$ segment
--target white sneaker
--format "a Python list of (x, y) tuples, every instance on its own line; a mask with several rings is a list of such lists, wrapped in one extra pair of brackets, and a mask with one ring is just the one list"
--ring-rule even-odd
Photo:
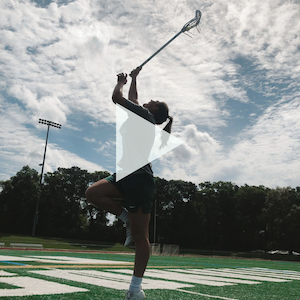
[(131, 243), (133, 239), (131, 233), (130, 224), (128, 223), (127, 222), (125, 226), (126, 228), (126, 239), (124, 245), (126, 247)]
[(141, 300), (145, 299), (145, 294), (143, 290), (138, 291), (140, 292), (135, 292), (127, 291), (125, 300)]

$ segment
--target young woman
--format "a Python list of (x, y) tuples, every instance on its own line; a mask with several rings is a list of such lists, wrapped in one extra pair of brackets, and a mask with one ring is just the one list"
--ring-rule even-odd
[[(141, 300), (146, 298), (141, 286), (142, 279), (150, 256), (149, 229), (150, 214), (155, 190), (155, 186), (153, 174), (150, 162), (139, 169), (120, 180), (116, 180), (116, 173), (95, 183), (87, 189), (86, 194), (87, 201), (88, 201), (97, 207), (115, 215), (126, 224), (126, 236), (125, 247), (133, 240), (135, 244), (135, 260), (133, 276), (126, 298), (128, 300)], [(136, 79), (141, 69), (137, 68), (130, 73), (132, 79), (128, 96), (128, 100), (123, 97), (123, 87), (127, 82), (127, 74), (122, 73), (118, 75), (118, 82), (113, 92), (112, 99), (114, 103), (122, 106), (147, 120), (153, 124), (161, 124), (169, 118), (169, 121), (164, 130), (170, 133), (173, 119), (169, 115), (168, 107), (166, 103), (152, 100), (141, 107), (138, 102), (138, 96), (136, 83)], [(133, 151), (139, 155), (138, 151), (140, 143), (133, 144), (123, 142), (123, 155), (122, 159), (126, 158), (126, 153)], [(123, 132), (131, 133), (132, 125), (130, 121), (124, 124)], [(149, 138), (153, 142), (153, 136)]]

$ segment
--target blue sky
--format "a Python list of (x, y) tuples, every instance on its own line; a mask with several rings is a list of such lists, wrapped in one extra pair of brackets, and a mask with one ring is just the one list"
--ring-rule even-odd
[[(0, 37), (1, 41), (0, 56), (0, 180), (7, 180), (25, 165), (40, 171), (39, 165), (42, 161), (47, 127), (38, 123), (39, 117), (62, 124), (62, 129), (50, 128), (45, 171), (53, 172), (59, 167), (77, 166), (90, 172), (102, 170), (115, 171), (116, 144), (115, 135), (116, 109), (110, 98), (116, 82), (116, 73), (129, 72), (140, 64), (180, 30), (182, 26), (194, 16), (197, 9), (202, 11), (201, 32), (193, 31), (192, 38), (182, 34), (162, 52), (145, 65), (138, 78), (139, 102), (143, 104), (151, 99), (166, 101), (174, 118), (173, 134), (186, 143), (153, 163), (155, 175), (167, 179), (180, 179), (197, 183), (208, 181), (231, 181), (239, 185), (299, 186), (300, 170), (300, 35), (300, 5), (299, 1), (259, 0), (198, 1), (180, 0), (171, 1), (145, 0), (141, 1), (123, 0), (30, 1), (4, 0), (0, 3)], [(128, 89), (128, 84), (124, 90), (126, 96)]]

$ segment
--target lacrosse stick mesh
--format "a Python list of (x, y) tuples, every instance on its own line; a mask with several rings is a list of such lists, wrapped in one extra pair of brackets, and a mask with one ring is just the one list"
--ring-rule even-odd
[(197, 9), (195, 17), (191, 20), (185, 24), (181, 30), (181, 32), (184, 32), (188, 31), (193, 28), (198, 26), (200, 22), (201, 16), (202, 15), (199, 9), (198, 11)]

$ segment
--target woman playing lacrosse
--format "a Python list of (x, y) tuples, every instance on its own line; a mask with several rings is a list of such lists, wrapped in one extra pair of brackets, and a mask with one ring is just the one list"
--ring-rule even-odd
[[(133, 240), (135, 244), (135, 261), (134, 270), (131, 283), (127, 294), (126, 299), (138, 300), (145, 299), (145, 295), (141, 287), (142, 280), (149, 258), (150, 253), (149, 232), (149, 226), (151, 209), (155, 190), (155, 186), (152, 168), (150, 162), (120, 180), (116, 180), (116, 173), (95, 183), (87, 189), (86, 194), (87, 200), (97, 207), (115, 215), (125, 223), (126, 227), (126, 240), (124, 245), (126, 246)], [(153, 124), (161, 124), (169, 118), (169, 121), (164, 130), (170, 133), (173, 119), (169, 115), (168, 107), (166, 103), (152, 100), (142, 106), (139, 105), (136, 83), (136, 79), (141, 69), (139, 66), (129, 74), (132, 78), (128, 96), (128, 100), (123, 97), (123, 87), (127, 82), (127, 74), (122, 73), (118, 75), (118, 82), (113, 92), (112, 99), (115, 104), (118, 104), (145, 119)], [(128, 120), (122, 126), (123, 152), (122, 163), (126, 165), (126, 153), (134, 152), (138, 159), (139, 154), (143, 157), (144, 153), (138, 153), (140, 148), (140, 143), (124, 142), (124, 134), (131, 135), (133, 131), (134, 124)], [(153, 144), (155, 127), (153, 125), (153, 132), (146, 132), (150, 141), (148, 145)]]

